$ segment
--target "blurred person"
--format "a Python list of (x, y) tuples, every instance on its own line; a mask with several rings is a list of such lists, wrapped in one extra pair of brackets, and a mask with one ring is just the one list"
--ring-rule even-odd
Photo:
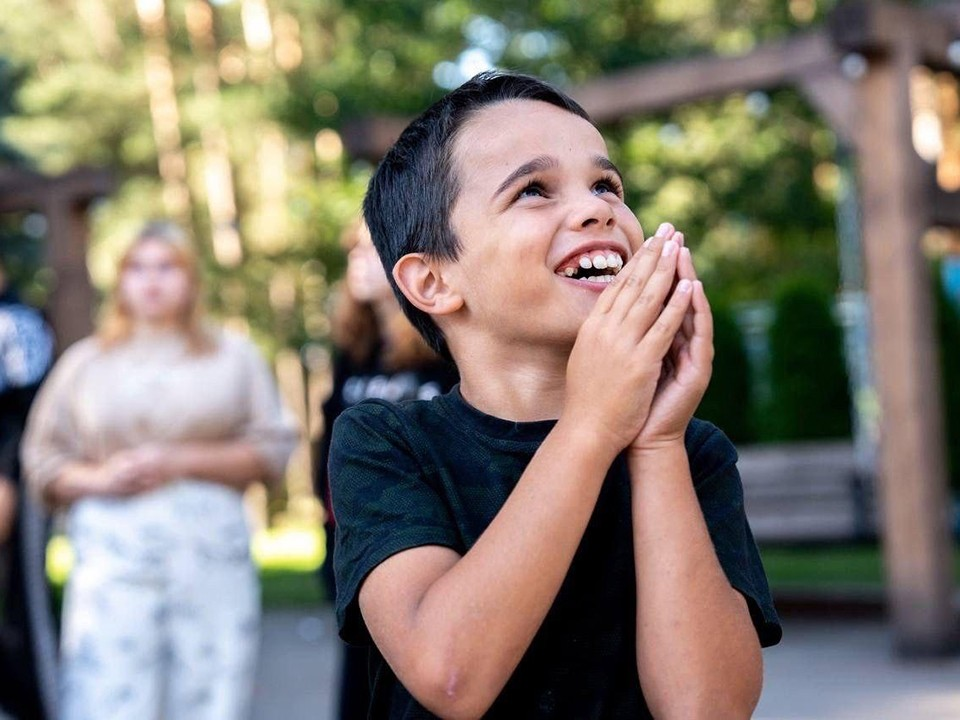
[(231, 720), (249, 717), (259, 636), (260, 598), (257, 574), (250, 555), (243, 491), (254, 482), (280, 483), (297, 434), (268, 368), (250, 341), (209, 325), (202, 317), (198, 261), (184, 233), (171, 223), (151, 223), (143, 228), (120, 261), (109, 309), (97, 333), (66, 350), (40, 391), (28, 421), (21, 457), (31, 490), (51, 507), (67, 509), (67, 532), (76, 560), (65, 590), (61, 650), (62, 720), (186, 720)]
[(21, 491), (18, 452), (21, 437), (32, 400), (53, 359), (53, 337), (40, 312), (22, 302), (8, 283), (3, 261), (0, 257), (0, 559), (0, 709), (22, 720), (55, 717), (55, 634), (45, 570), (46, 519), (27, 494)]
[[(397, 402), (407, 400), (428, 400), (448, 391), (457, 381), (456, 369), (432, 351), (401, 312), (365, 224), (359, 221), (348, 226), (340, 241), (347, 254), (347, 266), (344, 280), (336, 293), (332, 317), (333, 365), (331, 394), (322, 406), (325, 433), (321, 439), (316, 464), (315, 489), (324, 504), (327, 551), (321, 574), (329, 599), (335, 597), (336, 589), (332, 567), (335, 544), (335, 520), (330, 503), (327, 463), (330, 444), (330, 429), (341, 412), (365, 399), (376, 398)], [(367, 674), (367, 652), (365, 648), (344, 644), (338, 706), (341, 720), (365, 717), (370, 698)]]

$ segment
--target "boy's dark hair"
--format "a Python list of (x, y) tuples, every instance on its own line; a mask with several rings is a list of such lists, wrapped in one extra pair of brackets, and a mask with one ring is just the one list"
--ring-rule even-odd
[(459, 192), (459, 181), (455, 174), (452, 161), (452, 149), (460, 129), (477, 112), (487, 106), (510, 100), (538, 100), (557, 106), (590, 121), (582, 107), (566, 95), (537, 78), (519, 74), (490, 71), (479, 74), (442, 98), (411, 123), (383, 159), (370, 182), (364, 201), (364, 216), (375, 246), (404, 313), (433, 349), (449, 359), (450, 355), (442, 333), (430, 316), (414, 307), (399, 290), (392, 276), (392, 268), (400, 258), (409, 253), (421, 253), (441, 260), (456, 260), (462, 248), (448, 221)]

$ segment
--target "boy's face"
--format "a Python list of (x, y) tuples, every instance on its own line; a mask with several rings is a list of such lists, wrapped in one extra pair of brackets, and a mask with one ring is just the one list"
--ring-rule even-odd
[(461, 257), (449, 267), (464, 299), (472, 327), (495, 336), (499, 342), (571, 347), (582, 323), (611, 277), (643, 243), (643, 233), (637, 218), (623, 202), (620, 175), (609, 160), (604, 139), (590, 123), (574, 114), (542, 101), (513, 100), (483, 108), (463, 126), (453, 148), (454, 171), (459, 182), (459, 195), (451, 214), (451, 224), (462, 245)]

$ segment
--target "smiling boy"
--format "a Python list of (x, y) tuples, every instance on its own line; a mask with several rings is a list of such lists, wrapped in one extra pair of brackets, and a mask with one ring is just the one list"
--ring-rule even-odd
[(748, 718), (758, 700), (762, 678), (761, 646), (777, 643), (781, 630), (744, 512), (735, 451), (719, 429), (691, 417), (709, 381), (713, 349), (711, 312), (682, 236), (666, 223), (646, 242), (637, 219), (623, 201), (621, 180), (601, 136), (578, 105), (549, 86), (524, 76), (485, 72), (448, 95), (410, 125), (382, 162), (368, 188), (364, 216), (406, 313), (433, 346), (455, 359), (461, 386), (431, 402), (363, 403), (341, 416), (333, 430), (330, 470), (337, 521), (338, 620), (345, 640), (371, 645), (372, 718)]

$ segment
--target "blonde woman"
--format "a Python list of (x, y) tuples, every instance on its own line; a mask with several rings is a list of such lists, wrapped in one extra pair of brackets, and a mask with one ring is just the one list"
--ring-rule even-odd
[(201, 315), (198, 261), (183, 233), (170, 224), (150, 224), (141, 231), (121, 260), (109, 310), (98, 333), (72, 346), (54, 367), (31, 412), (21, 456), (31, 489), (49, 506), (67, 508), (67, 531), (77, 557), (65, 592), (62, 643), (62, 720), (187, 720), (231, 720), (249, 715), (259, 631), (259, 584), (248, 552), (249, 534), (241, 492), (255, 481), (278, 482), (297, 438), (294, 425), (283, 408), (270, 371), (249, 341), (206, 325)]

